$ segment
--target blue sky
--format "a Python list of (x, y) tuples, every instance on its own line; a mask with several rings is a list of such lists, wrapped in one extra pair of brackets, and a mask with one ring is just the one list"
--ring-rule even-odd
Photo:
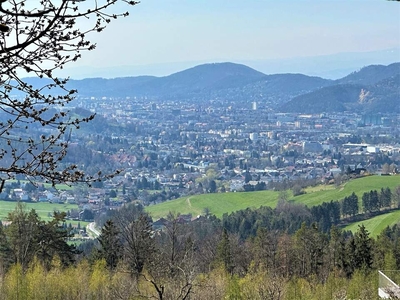
[(81, 60), (72, 67), (81, 67), (96, 68), (101, 64), (102, 68), (116, 68), (124, 66), (143, 66), (197, 62), (236, 61), (283, 59), (327, 55), (345, 52), (364, 52), (395, 48), (400, 49), (400, 3), (391, 1), (377, 0), (295, 0), (266, 1), (210, 0), (143, 0), (140, 4), (129, 9), (130, 17), (115, 21), (101, 34), (94, 35), (92, 39), (97, 42), (97, 50), (85, 54)]

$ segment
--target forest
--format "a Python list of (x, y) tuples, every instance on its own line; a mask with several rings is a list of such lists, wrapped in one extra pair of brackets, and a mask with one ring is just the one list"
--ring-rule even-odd
[[(398, 270), (400, 266), (400, 226), (387, 227), (376, 239), (372, 237), (363, 225), (354, 234), (340, 229), (335, 223), (335, 214), (328, 218), (322, 217), (339, 208), (338, 216), (354, 214), (355, 210), (349, 203), (354, 203), (354, 194), (337, 204), (333, 202), (312, 208), (282, 200), (274, 209), (267, 207), (248, 209), (225, 215), (220, 219), (212, 215), (206, 215), (186, 223), (182, 216), (171, 211), (162, 222), (154, 222), (139, 204), (131, 203), (118, 210), (110, 210), (95, 221), (102, 227), (99, 238), (76, 245), (69, 243), (70, 229), (64, 225), (65, 213), (55, 213), (51, 221), (42, 221), (34, 210), (28, 211), (20, 202), (0, 227), (0, 299), (378, 299), (378, 270)], [(363, 203), (374, 201), (376, 193), (372, 191), (363, 195)], [(389, 274), (394, 281), (400, 280), (400, 272), (393, 272)], [(384, 188), (376, 199), (383, 199)]]

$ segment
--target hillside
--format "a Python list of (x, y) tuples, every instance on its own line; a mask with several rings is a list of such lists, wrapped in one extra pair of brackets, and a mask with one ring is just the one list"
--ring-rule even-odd
[(341, 112), (355, 108), (365, 88), (365, 87), (358, 85), (344, 84), (346, 85), (336, 85), (324, 88), (296, 97), (290, 101), (281, 106), (280, 110), (284, 112), (309, 113), (334, 112)]
[[(151, 215), (155, 219), (166, 216), (169, 211), (178, 212), (184, 214), (190, 213), (194, 216), (204, 213), (206, 208), (213, 214), (220, 218), (225, 213), (229, 213), (250, 207), (257, 208), (261, 206), (265, 206), (276, 207), (279, 192), (273, 191), (261, 191), (259, 192), (242, 192), (238, 193), (206, 194), (189, 196), (147, 207), (146, 209)], [(342, 187), (338, 188), (323, 185), (306, 190), (306, 194), (290, 198), (297, 203), (302, 203), (310, 207), (316, 205), (333, 200), (340, 200), (349, 195), (354, 191), (358, 196), (360, 200), (363, 193), (372, 190), (379, 190), (383, 187), (388, 187), (393, 189), (400, 184), (400, 176), (383, 177), (379, 176), (370, 176), (349, 181)]]
[(373, 66), (365, 68), (342, 79), (335, 82), (336, 84), (326, 87), (295, 97), (280, 107), (280, 111), (285, 112), (310, 113), (337, 112), (349, 111), (366, 112), (378, 112), (385, 113), (389, 112), (400, 113), (400, 63), (385, 66)]
[(400, 222), (400, 210), (376, 216), (367, 220), (365, 220), (353, 223), (343, 228), (344, 230), (348, 230), (354, 232), (358, 230), (359, 226), (364, 225), (366, 228), (370, 233), (372, 237), (376, 237), (377, 236), (388, 226), (390, 227)]
[(336, 81), (339, 84), (352, 84), (371, 85), (375, 84), (383, 80), (388, 78), (393, 77), (400, 75), (400, 63), (394, 63), (387, 66), (379, 65), (373, 65), (367, 66), (356, 72), (354, 72)]

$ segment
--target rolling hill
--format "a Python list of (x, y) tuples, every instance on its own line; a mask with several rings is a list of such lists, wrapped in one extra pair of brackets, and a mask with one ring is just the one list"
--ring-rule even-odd
[(97, 78), (80, 80), (72, 80), (68, 83), (68, 87), (77, 89), (80, 96), (89, 97), (145, 97), (151, 100), (168, 100), (193, 101), (200, 102), (204, 100), (217, 99), (232, 101), (258, 101), (283, 112), (302, 112), (309, 113), (353, 111), (383, 111), (396, 112), (400, 111), (399, 99), (400, 73), (400, 63), (395, 63), (387, 66), (377, 65), (368, 66), (341, 79), (335, 81), (301, 74), (277, 74), (267, 75), (244, 65), (227, 62), (219, 63), (204, 64), (163, 77), (145, 76), (108, 79)]
[(400, 63), (396, 63), (388, 66), (370, 66), (336, 81), (334, 85), (315, 90), (311, 92), (295, 97), (280, 107), (280, 111), (285, 112), (310, 113), (335, 112), (351, 111), (358, 112), (363, 112), (400, 113)]
[[(155, 219), (165, 217), (169, 211), (184, 214), (191, 214), (195, 216), (204, 214), (206, 209), (211, 213), (221, 218), (224, 213), (229, 213), (248, 208), (258, 208), (262, 206), (276, 207), (279, 192), (273, 191), (260, 191), (258, 192), (249, 192), (214, 194), (204, 194), (185, 197), (146, 207), (146, 211)], [(291, 201), (303, 204), (310, 207), (334, 200), (340, 200), (349, 195), (354, 191), (357, 195), (359, 199), (359, 207), (362, 208), (361, 199), (363, 193), (372, 190), (379, 190), (383, 187), (388, 187), (392, 190), (400, 185), (400, 175), (395, 176), (370, 176), (352, 180), (337, 188), (331, 185), (322, 185), (306, 189), (307, 193), (296, 197), (290, 196)], [(376, 237), (382, 230), (388, 226), (392, 226), (400, 221), (400, 210), (390, 212), (376, 216), (369, 219), (352, 223), (342, 229), (357, 232), (359, 225), (363, 224), (372, 236)]]
[(348, 230), (354, 232), (356, 232), (361, 225), (363, 224), (371, 235), (373, 237), (377, 236), (388, 226), (392, 226), (400, 222), (400, 210), (396, 211), (379, 215), (369, 219), (353, 223), (343, 228), (344, 230)]
[(273, 104), (289, 101), (293, 97), (330, 85), (334, 81), (300, 74), (281, 74), (267, 75), (244, 65), (226, 62), (228, 63), (221, 63), (204, 64), (163, 77), (145, 76), (116, 78), (112, 79), (94, 78), (79, 80), (71, 80), (67, 83), (69, 88), (78, 90), (79, 97), (145, 97), (152, 100), (171, 100), (198, 101), (214, 99), (219, 99), (237, 101), (264, 101), (271, 98)]
[(379, 65), (373, 65), (367, 66), (356, 72), (354, 72), (336, 81), (336, 83), (341, 84), (352, 84), (371, 85), (375, 84), (383, 80), (388, 78), (393, 77), (400, 75), (400, 63), (394, 63), (387, 66)]
[[(263, 206), (276, 207), (279, 192), (275, 191), (260, 191), (258, 192), (247, 192), (195, 195), (181, 198), (146, 207), (146, 209), (151, 215), (155, 219), (166, 216), (170, 211), (186, 214), (190, 213), (195, 216), (203, 213), (206, 208), (213, 214), (220, 218), (225, 213), (229, 213), (251, 207), (256, 208)], [(339, 188), (335, 188), (331, 185), (323, 185), (311, 188), (306, 190), (306, 194), (289, 198), (297, 203), (302, 203), (310, 207), (334, 200), (340, 200), (354, 192), (358, 195), (361, 208), (361, 197), (363, 193), (372, 190), (379, 190), (383, 187), (388, 187), (393, 189), (400, 184), (400, 176), (370, 176), (352, 180), (348, 182), (343, 186)]]

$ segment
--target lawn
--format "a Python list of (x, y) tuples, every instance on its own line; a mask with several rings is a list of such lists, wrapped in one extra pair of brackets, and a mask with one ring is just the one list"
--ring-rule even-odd
[(349, 230), (353, 232), (353, 233), (357, 231), (359, 226), (364, 223), (364, 225), (372, 237), (375, 237), (380, 234), (380, 232), (388, 226), (392, 226), (400, 222), (400, 210), (397, 211), (392, 212), (385, 214), (379, 215), (367, 220), (362, 221), (353, 223), (345, 227), (344, 230)]
[[(74, 204), (59, 204), (44, 202), (38, 203), (23, 203), (26, 207), (27, 210), (35, 209), (39, 216), (43, 220), (50, 220), (54, 211), (67, 211), (71, 209), (78, 209), (78, 205)], [(16, 203), (15, 201), (0, 201), (0, 220), (5, 220), (7, 217), (9, 212), (13, 211), (15, 209)], [(82, 227), (87, 225), (87, 222), (77, 221), (67, 220), (67, 223), (71, 223), (73, 225), (77, 225), (79, 222)]]
[[(182, 214), (190, 213), (195, 216), (203, 213), (207, 207), (211, 214), (221, 217), (224, 213), (228, 213), (248, 208), (249, 207), (257, 208), (261, 206), (265, 206), (276, 207), (279, 192), (271, 191), (262, 191), (258, 192), (246, 192), (228, 193), (208, 194), (196, 195), (165, 202), (145, 208), (155, 220), (167, 215), (169, 211), (178, 212)], [(354, 179), (337, 188), (332, 185), (322, 185), (306, 189), (306, 194), (294, 197), (289, 193), (290, 199), (298, 203), (302, 203), (310, 207), (334, 200), (340, 200), (349, 195), (354, 191), (358, 196), (360, 200), (360, 208), (361, 206), (361, 198), (363, 193), (374, 189), (379, 190), (383, 187), (388, 187), (393, 190), (396, 186), (400, 185), (400, 176), (369, 176), (361, 178)]]

